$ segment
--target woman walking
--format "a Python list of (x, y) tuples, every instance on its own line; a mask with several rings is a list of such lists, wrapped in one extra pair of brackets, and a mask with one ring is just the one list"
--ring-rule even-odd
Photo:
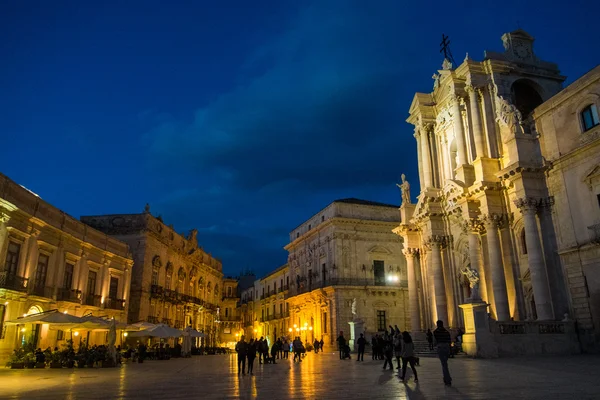
[(400, 364), (402, 353), (402, 334), (399, 332), (394, 335), (394, 342), (393, 340), (394, 348), (394, 355), (396, 359), (397, 363), (397, 370), (401, 370), (401, 364)]
[(387, 332), (385, 335), (383, 344), (385, 360), (383, 368), (385, 370), (388, 364), (390, 368), (390, 370), (393, 370), (393, 364), (392, 360), (393, 356), (393, 341), (392, 337), (387, 335)]
[(401, 380), (404, 381), (405, 379), (407, 364), (410, 364), (410, 366), (414, 375), (414, 381), (418, 383), (418, 377), (415, 365), (414, 348), (414, 344), (410, 335), (406, 330), (402, 334), (403, 338), (402, 355), (402, 373)]

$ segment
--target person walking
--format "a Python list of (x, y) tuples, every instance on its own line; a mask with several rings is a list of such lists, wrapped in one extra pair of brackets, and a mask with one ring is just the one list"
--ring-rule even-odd
[(397, 370), (400, 370), (401, 368), (400, 362), (401, 358), (402, 350), (402, 336), (399, 332), (394, 334), (394, 338), (393, 342), (394, 348), (394, 355), (396, 359), (397, 363)]
[(290, 346), (286, 338), (284, 338), (282, 342), (283, 358), (285, 359), (289, 359), (289, 354)]
[(358, 348), (358, 352), (357, 361), (364, 361), (364, 355), (365, 347), (367, 342), (362, 333), (361, 332), (359, 339), (357, 340)]
[(392, 338), (386, 333), (383, 340), (383, 349), (385, 360), (383, 368), (385, 370), (387, 366), (388, 364), (391, 370), (393, 370), (393, 365), (392, 361), (393, 353), (393, 347)]
[(430, 329), (428, 327), (426, 334), (427, 341), (429, 345), (429, 350), (433, 350), (433, 335)]
[(417, 372), (415, 367), (414, 344), (411, 336), (406, 330), (402, 334), (402, 339), (403, 343), (401, 352), (402, 362), (402, 370), (401, 380), (404, 381), (405, 379), (407, 368), (407, 364), (410, 364), (411, 369), (414, 375), (414, 381), (418, 383), (418, 377)]
[(256, 357), (257, 348), (256, 345), (256, 341), (253, 339), (251, 339), (247, 347), (247, 353), (248, 369), (248, 373), (253, 376), (253, 369), (254, 361)]
[[(259, 364), (262, 364), (263, 362), (263, 343), (264, 339), (261, 335), (261, 338), (256, 342), (257, 352), (258, 352)], [(265, 361), (266, 363), (266, 360)]]
[(340, 331), (340, 335), (339, 336), (336, 340), (338, 344), (339, 354), (339, 356), (340, 360), (344, 359), (344, 348), (346, 345), (346, 339), (344, 338), (343, 331)]
[(452, 379), (449, 372), (448, 365), (448, 359), (450, 355), (451, 336), (448, 330), (444, 329), (443, 321), (437, 320), (437, 328), (433, 333), (437, 346), (438, 356), (440, 360), (442, 367), (444, 384), (447, 386), (451, 386)]
[(237, 353), (238, 357), (238, 376), (240, 373), (245, 376), (245, 368), (247, 353), (247, 344), (246, 344), (244, 336), (241, 336), (240, 341), (236, 344), (235, 349)]
[(293, 343), (294, 358), (293, 361), (295, 362), (297, 358), (299, 362), (302, 362), (301, 352), (303, 346), (301, 341), (299, 337), (296, 337), (296, 338)]
[(376, 360), (377, 358), (377, 352), (378, 336), (377, 334), (371, 338), (372, 359), (372, 360)]
[(271, 360), (272, 364), (276, 364), (276, 358), (278, 350), (278, 346), (276, 342), (272, 345), (271, 350)]
[(321, 352), (323, 352), (323, 348), (324, 344), (323, 337), (319, 342), (319, 347)]

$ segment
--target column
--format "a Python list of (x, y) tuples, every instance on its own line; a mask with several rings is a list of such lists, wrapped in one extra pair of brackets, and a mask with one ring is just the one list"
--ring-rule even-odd
[[(125, 300), (129, 299), (128, 298), (130, 287), (131, 267), (129, 266), (125, 268), (123, 275), (123, 283), (121, 295), (121, 299)], [(194, 296), (196, 295), (195, 293)]]
[(466, 152), (466, 145), (461, 113), (459, 101), (459, 96), (454, 95), (451, 101), (452, 113), (457, 149), (458, 161), (457, 168), (467, 163)]
[(499, 236), (498, 229), (504, 221), (504, 217), (493, 213), (483, 218), (487, 233), (487, 239), (490, 264), (492, 287), (494, 295), (494, 299), (496, 314), (497, 321), (506, 321), (510, 320), (510, 315), (505, 275)]
[[(487, 288), (485, 278), (485, 273), (481, 259), (481, 250), (479, 234), (482, 228), (482, 223), (476, 219), (472, 219), (467, 223), (469, 250), (469, 259), (471, 268), (478, 272), (479, 278), (478, 286), (479, 294), (479, 298), (488, 303)], [(479, 299), (471, 297), (472, 301)]]
[(426, 189), (432, 187), (432, 172), (430, 152), (429, 143), (429, 126), (427, 125), (421, 127), (420, 132), (421, 151), (422, 157), (423, 174), (422, 189)]
[(477, 89), (470, 85), (465, 87), (465, 89), (469, 95), (469, 101), (471, 117), (476, 153), (476, 157), (486, 157), (487, 155), (485, 149), (485, 143), (483, 134), (482, 123), (478, 99)]
[(415, 267), (415, 258), (419, 249), (407, 248), (402, 251), (406, 257), (407, 265), (408, 295), (409, 299), (409, 309), (411, 324), (411, 331), (414, 333), (419, 332), (421, 328), (419, 309), (418, 291)]
[(423, 162), (422, 148), (421, 143), (422, 139), (419, 134), (418, 130), (415, 130), (414, 138), (415, 136), (417, 143), (418, 170), (419, 174), (419, 183), (424, 186)]
[(4, 250), (7, 243), (8, 233), (7, 224), (10, 219), (10, 217), (4, 209), (0, 209), (0, 255), (4, 261), (5, 257), (5, 253)]
[(536, 217), (537, 208), (539, 201), (533, 198), (523, 198), (515, 201), (515, 205), (520, 209), (523, 216), (529, 267), (538, 320), (551, 320), (554, 318), (548, 280), (546, 268), (544, 262)]
[(431, 261), (432, 275), (434, 290), (436, 318), (443, 321), (447, 326), (448, 322), (447, 303), (441, 253), (441, 249), (445, 242), (445, 237), (436, 235), (429, 238), (428, 243), (427, 243), (431, 250)]

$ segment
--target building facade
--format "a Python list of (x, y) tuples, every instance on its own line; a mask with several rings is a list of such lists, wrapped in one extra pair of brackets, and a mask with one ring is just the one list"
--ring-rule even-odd
[(295, 229), (290, 234), (290, 243), (285, 247), (288, 252), (289, 284), (288, 298), (289, 310), (289, 322), (285, 325), (304, 340), (322, 339), (327, 346), (332, 346), (341, 330), (349, 337), (349, 322), (359, 319), (364, 321), (364, 328), (368, 335), (384, 330), (390, 324), (398, 325), (402, 329), (410, 329), (408, 310), (406, 261), (402, 253), (402, 239), (391, 232), (400, 222), (399, 207), (356, 199), (343, 199), (335, 201)]
[[(401, 208), (402, 222), (394, 232), (403, 237), (409, 273), (408, 286), (411, 307), (412, 326), (421, 330), (432, 326), (439, 318), (452, 327), (465, 327), (459, 305), (480, 299), (489, 306), (488, 311), (500, 330), (522, 333), (529, 327), (522, 325), (509, 326), (509, 321), (568, 321), (571, 315), (590, 315), (580, 307), (576, 313), (574, 305), (585, 301), (572, 297), (583, 288), (582, 263), (574, 262), (567, 276), (560, 258), (573, 257), (574, 243), (590, 243), (589, 230), (582, 219), (577, 228), (587, 241), (563, 233), (563, 224), (576, 204), (565, 201), (561, 164), (567, 151), (579, 151), (577, 160), (582, 159), (577, 174), (597, 163), (596, 127), (591, 127), (585, 141), (581, 139), (581, 119), (558, 124), (555, 113), (562, 113), (558, 121), (566, 120), (579, 106), (597, 104), (598, 95), (591, 91), (575, 100), (559, 100), (572, 97), (574, 90), (562, 90), (563, 77), (556, 65), (539, 59), (533, 51), (533, 38), (521, 29), (503, 35), (504, 53), (486, 52), (483, 61), (474, 61), (468, 55), (458, 67), (445, 59), (442, 70), (435, 74), (433, 92), (415, 94), (407, 121), (415, 126), (419, 166), (420, 193), (416, 205), (405, 199)], [(560, 333), (569, 328), (558, 324), (538, 324), (539, 333)], [(585, 196), (586, 206), (591, 210), (594, 187), (591, 183), (591, 189), (572, 188)], [(598, 264), (591, 250), (583, 263)], [(579, 289), (569, 291), (571, 276)]]
[(196, 230), (192, 230), (186, 238), (174, 231), (173, 227), (165, 225), (162, 219), (152, 216), (147, 205), (145, 211), (140, 214), (129, 214), (90, 216), (80, 217), (83, 222), (130, 245), (134, 260), (129, 307), (129, 323), (145, 321), (153, 323), (163, 323), (181, 330), (189, 325), (206, 334), (201, 344), (209, 346), (219, 346), (221, 333), (219, 320), (223, 297), (222, 287), (223, 277), (221, 262), (198, 246)]
[(239, 307), (238, 279), (228, 277), (223, 279), (222, 284), (222, 302), (219, 311), (218, 323), (220, 324), (220, 333), (221, 331), (220, 342), (222, 347), (235, 348), (235, 344), (243, 333), (241, 317), (241, 311)]
[(543, 156), (549, 164), (547, 175), (548, 190), (553, 199), (554, 217), (558, 247), (558, 253), (566, 274), (571, 304), (572, 315), (578, 322), (578, 326), (585, 348), (597, 350), (600, 337), (600, 123), (598, 111), (600, 107), (600, 66), (598, 66), (546, 102), (535, 109), (534, 116)]
[[(5, 325), (5, 321), (14, 320), (21, 316), (56, 310), (80, 317), (86, 315), (113, 317), (120, 322), (126, 322), (130, 283), (133, 260), (126, 244), (88, 226), (49, 204), (35, 194), (0, 174), (0, 260), (4, 261), (0, 269), (0, 358), (4, 359), (16, 348), (27, 342), (42, 348), (59, 346), (72, 336), (60, 330), (50, 330), (48, 325)], [(105, 344), (104, 333), (90, 333), (90, 344)]]

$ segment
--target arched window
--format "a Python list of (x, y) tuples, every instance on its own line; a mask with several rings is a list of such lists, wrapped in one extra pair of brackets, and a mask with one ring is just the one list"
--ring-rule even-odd
[(600, 124), (600, 121), (598, 116), (598, 112), (597, 108), (595, 104), (590, 104), (584, 108), (580, 114), (582, 123), (583, 131), (587, 131)]
[(171, 288), (172, 281), (173, 269), (169, 262), (167, 265), (165, 279), (165, 288), (170, 290)]
[(521, 246), (522, 250), (522, 254), (525, 255), (527, 254), (527, 247), (526, 240), (525, 229), (522, 229), (520, 235)]
[(536, 107), (542, 104), (543, 100), (540, 94), (536, 88), (537, 84), (531, 80), (521, 79), (514, 82), (511, 89), (512, 92), (513, 102), (521, 114), (524, 121)]
[(151, 284), (154, 285), (158, 285), (159, 283), (159, 268), (155, 267), (153, 267), (152, 273)]

